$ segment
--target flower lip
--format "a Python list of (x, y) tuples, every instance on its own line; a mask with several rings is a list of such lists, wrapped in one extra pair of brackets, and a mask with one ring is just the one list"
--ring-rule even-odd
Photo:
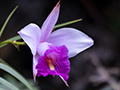
[(68, 72), (69, 74), (70, 68), (70, 63), (68, 59), (68, 50), (66, 46), (65, 45), (61, 46), (57, 47), (59, 46), (55, 46), (51, 45), (50, 48), (51, 49), (46, 50), (43, 56), (41, 56), (38, 60), (38, 64), (36, 66), (37, 71), (37, 75), (38, 77), (42, 75), (45, 77), (45, 76), (50, 75), (54, 76), (57, 75), (61, 77), (63, 78), (61, 79), (65, 82), (67, 82), (67, 81), (69, 77)]
[(58, 57), (57, 58), (58, 54), (56, 52), (52, 52), (48, 54), (47, 54), (45, 58), (45, 61), (48, 66), (50, 70), (55, 70), (55, 64), (57, 63), (55, 63)]

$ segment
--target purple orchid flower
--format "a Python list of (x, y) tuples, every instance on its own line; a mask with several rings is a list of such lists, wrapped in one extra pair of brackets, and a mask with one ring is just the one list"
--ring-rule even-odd
[(82, 51), (88, 48), (93, 45), (93, 40), (85, 34), (82, 32), (73, 28), (62, 28), (53, 32), (52, 33), (53, 28), (57, 21), (59, 14), (60, 5), (60, 1), (59, 1), (47, 18), (40, 29), (36, 24), (32, 23), (28, 25), (18, 32), (22, 38), (30, 48), (33, 55), (33, 72), (34, 80), (36, 80), (36, 75), (39, 76), (43, 75), (44, 77), (48, 75), (54, 75), (52, 76), (58, 75), (65, 83), (68, 87), (67, 81), (69, 77), (68, 74), (70, 70), (70, 63), (68, 59), (75, 56), (76, 55)]

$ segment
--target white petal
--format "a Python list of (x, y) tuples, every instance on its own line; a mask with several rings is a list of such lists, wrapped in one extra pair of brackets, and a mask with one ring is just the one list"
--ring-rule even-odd
[(36, 53), (36, 48), (38, 44), (40, 41), (41, 31), (39, 27), (35, 24), (32, 23), (28, 25), (19, 31), (18, 34), (20, 34), (20, 35), (25, 42), (30, 48), (32, 52), (33, 55), (37, 54)]
[(33, 58), (33, 75), (34, 81), (36, 81), (36, 77), (37, 73), (36, 65), (38, 64), (38, 60), (40, 56), (40, 55), (36, 53), (35, 57), (34, 55)]
[(41, 29), (42, 31), (41, 41), (44, 42), (42, 41), (46, 41), (47, 37), (48, 38), (54, 27), (54, 26), (56, 23), (58, 19), (59, 14), (60, 2), (61, 1), (59, 1), (54, 8), (47, 18), (44, 22)]
[(72, 28), (62, 28), (58, 30), (57, 30), (52, 33), (47, 41), (47, 42), (51, 43), (56, 46), (66, 45), (67, 49), (68, 47), (69, 53), (69, 57), (73, 57), (79, 53), (93, 45), (93, 40), (85, 34), (82, 32), (76, 29)]

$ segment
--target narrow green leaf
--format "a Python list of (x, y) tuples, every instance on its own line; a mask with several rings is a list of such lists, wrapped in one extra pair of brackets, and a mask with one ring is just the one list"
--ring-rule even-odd
[(7, 18), (0, 31), (0, 38), (7, 24), (11, 17), (18, 7), (17, 5), (9, 15)]
[(6, 45), (8, 44), (2, 44), (4, 45), (0, 45), (0, 49), (1, 48)]
[(76, 20), (71, 21), (61, 24), (55, 25), (54, 28), (58, 28), (64, 26), (75, 23), (81, 21), (82, 21), (82, 19), (78, 19)]
[(16, 35), (18, 36), (15, 36), (7, 40), (7, 41), (12, 40), (12, 41), (15, 40), (20, 40), (21, 39), (20, 35)]
[(2, 63), (7, 65), (9, 64), (0, 58), (0, 63)]
[(0, 88), (0, 90), (4, 90), (6, 89)]
[(9, 66), (6, 65), (2, 63), (0, 63), (0, 69), (1, 69), (7, 72), (16, 78), (20, 81), (28, 88), (30, 89), (28, 90), (33, 90), (32, 86), (28, 83), (30, 82), (26, 82), (28, 81), (20, 74), (15, 70)]
[(21, 90), (19, 89), (15, 86), (6, 80), (1, 77), (0, 78), (0, 83), (1, 83), (6, 86), (13, 90)]

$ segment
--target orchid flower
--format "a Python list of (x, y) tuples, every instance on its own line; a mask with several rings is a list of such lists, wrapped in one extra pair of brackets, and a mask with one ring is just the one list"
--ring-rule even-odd
[(30, 48), (33, 55), (33, 76), (35, 81), (36, 79), (36, 75), (39, 76), (43, 75), (44, 77), (48, 75), (54, 75), (52, 76), (58, 75), (65, 83), (68, 87), (67, 81), (69, 77), (68, 72), (69, 74), (70, 68), (70, 63), (68, 59), (75, 56), (76, 55), (82, 51), (88, 48), (93, 45), (93, 40), (85, 34), (82, 32), (76, 29), (72, 28), (62, 28), (52, 32), (53, 28), (56, 23), (58, 19), (60, 6), (60, 1), (59, 1), (54, 8), (42, 25), (41, 29), (40, 30), (39, 26), (33, 23), (30, 24), (25, 27), (18, 32), (22, 38)]

